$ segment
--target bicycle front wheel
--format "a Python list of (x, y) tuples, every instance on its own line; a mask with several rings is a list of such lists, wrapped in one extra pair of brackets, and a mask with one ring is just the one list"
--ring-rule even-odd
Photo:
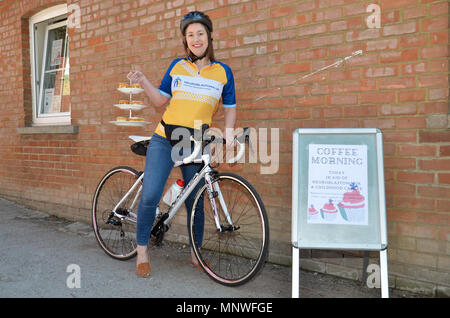
[(116, 210), (120, 217), (115, 216), (113, 211), (116, 206), (125, 195), (132, 187), (139, 175), (137, 171), (132, 168), (124, 166), (120, 166), (112, 169), (104, 175), (96, 189), (93, 200), (92, 209), (92, 223), (97, 241), (104, 252), (113, 258), (121, 260), (127, 260), (135, 256), (137, 252), (136, 237), (136, 223), (137, 207), (140, 197), (140, 185), (131, 193), (128, 196)]
[[(189, 229), (191, 242), (194, 252), (200, 265), (210, 278), (224, 285), (231, 286), (241, 285), (249, 281), (257, 275), (263, 267), (268, 254), (269, 246), (269, 228), (267, 216), (264, 205), (259, 195), (250, 183), (238, 175), (231, 173), (220, 173), (215, 181), (219, 186), (214, 185), (214, 193), (208, 193), (207, 183), (196, 194), (192, 210)], [(218, 219), (214, 217), (215, 211), (213, 204), (217, 207)], [(229, 218), (226, 217), (225, 208), (228, 212)], [(198, 230), (203, 227), (203, 231)]]

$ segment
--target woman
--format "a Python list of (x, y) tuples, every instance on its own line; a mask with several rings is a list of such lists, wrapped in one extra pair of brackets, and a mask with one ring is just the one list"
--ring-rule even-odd
[[(225, 138), (229, 147), (234, 145), (234, 140), (233, 132), (236, 119), (236, 100), (233, 74), (228, 66), (215, 60), (211, 34), (213, 30), (212, 22), (208, 16), (201, 12), (195, 11), (187, 14), (180, 22), (180, 28), (187, 57), (183, 59), (174, 59), (163, 78), (159, 89), (155, 88), (140, 71), (132, 71), (127, 75), (134, 83), (138, 83), (143, 87), (151, 102), (157, 107), (161, 107), (169, 102), (160, 122), (157, 127), (148, 147), (142, 193), (138, 209), (137, 232), (137, 259), (136, 272), (138, 276), (144, 277), (149, 276), (151, 272), (147, 247), (150, 237), (150, 233), (155, 217), (156, 208), (162, 196), (165, 184), (174, 165), (171, 155), (172, 145), (169, 139), (169, 127), (179, 126), (199, 129), (193, 125), (195, 120), (210, 125), (214, 113), (217, 109), (221, 98), (225, 114)], [(199, 169), (199, 165), (190, 164), (181, 166), (184, 181), (187, 184)], [(188, 222), (196, 191), (194, 190), (185, 202), (188, 213)], [(191, 247), (191, 264), (198, 266), (195, 256)], [(199, 225), (194, 230), (198, 233), (203, 233), (203, 226)]]

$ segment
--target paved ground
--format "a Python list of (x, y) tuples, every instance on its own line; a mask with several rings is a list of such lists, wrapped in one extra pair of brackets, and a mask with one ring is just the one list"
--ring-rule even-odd
[[(40, 298), (86, 298), (109, 297), (132, 298), (136, 297), (175, 298), (291, 298), (291, 268), (268, 263), (257, 278), (242, 287), (230, 288), (217, 284), (189, 263), (189, 248), (182, 245), (167, 243), (161, 248), (154, 248), (151, 253), (152, 277), (144, 279), (135, 276), (135, 259), (127, 261), (117, 261), (107, 256), (98, 246), (90, 226), (77, 222), (72, 222), (25, 208), (17, 204), (0, 198), (0, 298), (18, 297), (23, 298), (35, 297)], [(305, 298), (380, 298), (380, 290), (363, 287), (360, 283), (315, 273), (301, 271), (300, 297)], [(74, 284), (73, 276), (75, 272), (70, 264), (76, 264), (80, 271), (80, 288), (68, 288), (67, 281)], [(391, 298), (418, 297), (414, 294), (390, 290)]]

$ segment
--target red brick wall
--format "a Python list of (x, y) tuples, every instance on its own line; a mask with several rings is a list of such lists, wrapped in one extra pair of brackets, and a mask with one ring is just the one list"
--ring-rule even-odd
[[(142, 70), (156, 86), (172, 59), (183, 54), (177, 23), (191, 9), (206, 11), (214, 21), (214, 40), (217, 58), (231, 66), (235, 76), (238, 101), (238, 125), (259, 128), (280, 128), (280, 160), (278, 174), (259, 175), (260, 163), (234, 166), (221, 165), (223, 169), (239, 171), (253, 183), (262, 195), (270, 216), (272, 245), (271, 260), (283, 263), (290, 262), (290, 247), (292, 130), (303, 127), (376, 127), (383, 131), (389, 242), (389, 268), (392, 286), (413, 289), (418, 286), (428, 293), (450, 293), (450, 260), (449, 253), (450, 227), (450, 135), (448, 127), (448, 2), (439, 0), (369, 1), (344, 0), (278, 1), (207, 0), (203, 1), (100, 0), (68, 1), (81, 7), (81, 28), (70, 30), (72, 124), (78, 126), (78, 135), (18, 135), (16, 129), (30, 123), (29, 58), (26, 19), (36, 12), (59, 1), (7, 1), (0, 2), (0, 195), (70, 218), (88, 220), (92, 194), (99, 178), (109, 168), (123, 163), (142, 169), (143, 161), (129, 152), (128, 135), (151, 133), (162, 112), (151, 108), (138, 112), (154, 123), (145, 129), (116, 127), (108, 123), (123, 112), (112, 106), (121, 96), (115, 89), (132, 67)], [(381, 29), (368, 29), (366, 8), (373, 2), (381, 7)], [(332, 63), (358, 50), (364, 53), (349, 60), (345, 65), (301, 79), (306, 74)], [(322, 269), (326, 272), (332, 266), (349, 270), (352, 266), (335, 259)], [(186, 229), (184, 214), (177, 221), (179, 233)], [(215, 118), (218, 126), (222, 126), (223, 113), (219, 112)]]

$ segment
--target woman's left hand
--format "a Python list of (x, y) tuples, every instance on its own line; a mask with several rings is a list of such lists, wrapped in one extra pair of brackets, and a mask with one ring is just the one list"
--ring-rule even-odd
[(146, 80), (147, 80), (145, 76), (142, 72), (136, 70), (132, 70), (134, 71), (130, 71), (127, 75), (127, 78), (131, 80), (133, 82), (131, 83), (136, 83), (142, 85), (143, 85)]

